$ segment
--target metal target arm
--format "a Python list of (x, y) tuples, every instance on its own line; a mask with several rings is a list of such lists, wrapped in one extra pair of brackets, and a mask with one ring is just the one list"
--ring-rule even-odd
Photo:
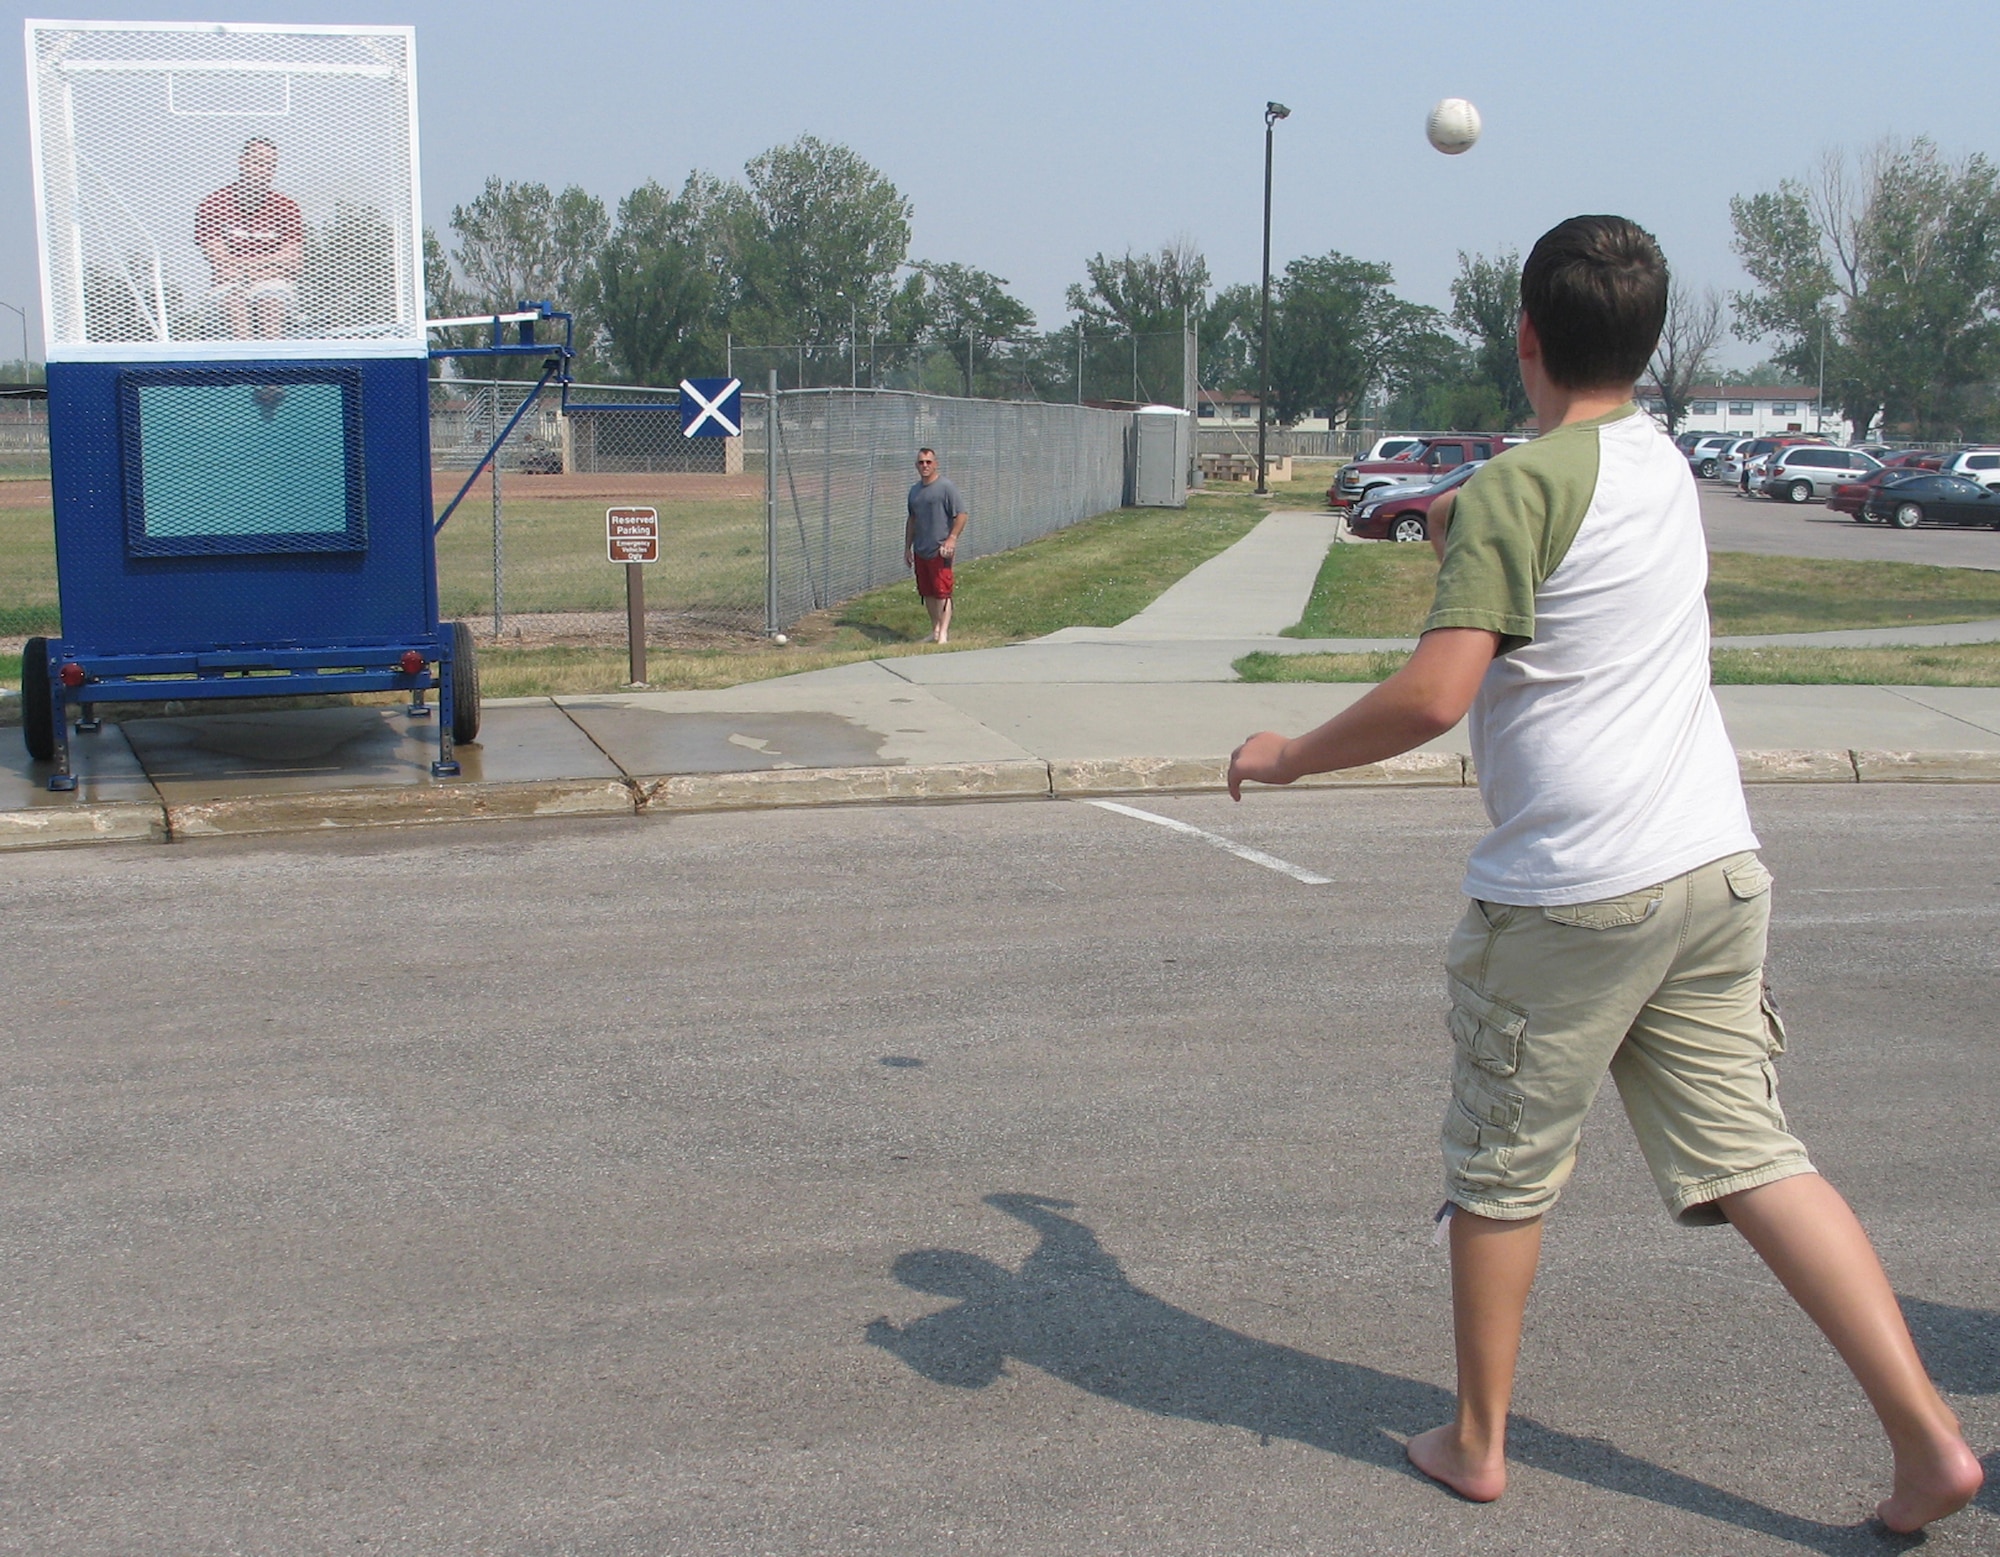
[[(473, 468), (461, 488), (434, 523), (433, 535), (440, 532), (522, 419), (552, 380), (562, 385), (564, 395), (571, 380), (570, 365), (573, 359), (574, 316), (545, 303), (521, 305), (519, 312), (425, 321), (427, 329), (490, 325), (490, 343), (478, 347), (432, 347), (428, 355), (434, 360), (457, 357), (495, 357), (540, 355), (547, 358), (540, 377)], [(562, 343), (536, 341), (535, 326), (540, 320), (561, 319), (565, 334)], [(516, 340), (509, 342), (504, 333), (507, 325), (515, 326)]]

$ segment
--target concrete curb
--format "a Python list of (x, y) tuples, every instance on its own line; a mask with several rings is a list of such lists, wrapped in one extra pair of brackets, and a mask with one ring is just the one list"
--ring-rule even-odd
[(1049, 766), (1044, 762), (1020, 759), (985, 763), (941, 764), (916, 767), (873, 766), (821, 769), (784, 769), (637, 779), (641, 811), (669, 813), (893, 802), (1046, 797), (1050, 792)]
[[(141, 802), (43, 806), (0, 813), (0, 851), (117, 842), (164, 842), (216, 837), (304, 833), (334, 829), (552, 817), (670, 814), (866, 804), (1219, 792), (1225, 788), (1227, 758), (1130, 757), (754, 771), (652, 777), (429, 785), (238, 797), (169, 805)], [(1739, 767), (1744, 783), (2000, 783), (2000, 751), (1739, 750)], [(1303, 779), (1295, 788), (1467, 787), (1475, 782), (1470, 759), (1453, 753), (1417, 752), (1361, 768)]]
[[(1218, 792), (1226, 787), (1228, 757), (1209, 758), (1149, 758), (1057, 759), (1048, 763), (1051, 794), (1084, 796), (1160, 792)], [(1454, 753), (1414, 752), (1379, 763), (1300, 780), (1294, 788), (1403, 786), (1462, 787), (1466, 782), (1467, 759)]]
[(2000, 782), (2000, 751), (1892, 751), (1858, 750), (1852, 753), (1858, 778), (1862, 782)]
[(638, 804), (633, 786), (621, 778), (362, 789), (240, 797), (166, 806), (167, 831), (172, 839), (307, 832), (339, 828), (403, 826), (484, 820), (633, 814)]
[(75, 806), (53, 805), (0, 813), (0, 851), (98, 843), (133, 842), (166, 842), (169, 836), (167, 816), (161, 804), (145, 802), (116, 802)]
[(1740, 777), (1745, 784), (1770, 783), (1851, 783), (1856, 781), (1856, 769), (1850, 751), (1776, 749), (1761, 751), (1737, 751)]

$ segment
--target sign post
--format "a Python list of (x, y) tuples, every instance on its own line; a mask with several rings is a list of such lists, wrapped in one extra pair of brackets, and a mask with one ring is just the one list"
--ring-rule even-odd
[(660, 535), (658, 514), (655, 508), (611, 508), (607, 510), (607, 559), (625, 564), (626, 580), (630, 684), (642, 688), (646, 683), (645, 606), (643, 567), (659, 559)]

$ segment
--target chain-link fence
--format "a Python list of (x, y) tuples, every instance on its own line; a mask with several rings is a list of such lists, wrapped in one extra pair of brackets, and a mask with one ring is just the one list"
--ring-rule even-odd
[[(1344, 429), (1328, 430), (1294, 429), (1266, 426), (1266, 453), (1270, 458), (1352, 458), (1371, 446), (1381, 434), (1373, 429)], [(1254, 454), (1257, 446), (1257, 428), (1254, 420), (1217, 425), (1204, 417), (1197, 429), (1197, 454)]]
[(829, 390), (779, 394), (770, 467), (772, 544), (767, 614), (773, 627), (785, 627), (810, 612), (904, 578), (903, 541), (914, 455), (921, 446), (936, 450), (941, 475), (953, 482), (972, 517), (957, 555), (964, 561), (1007, 550), (1124, 503), (1127, 494), (1132, 416), (1088, 407), (957, 399), (888, 392)]
[(24, 394), (0, 396), (0, 480), (25, 478), (47, 480), (50, 473), (47, 410), (46, 400)]
[(1191, 407), (1194, 337), (1188, 332), (1095, 333), (1072, 329), (1018, 339), (901, 342), (858, 336), (851, 341), (765, 345), (729, 342), (725, 364), (728, 374), (750, 385), (764, 385), (775, 372), (781, 391), (808, 388), (886, 389), (943, 396), (1079, 404), (1108, 401)]
[(513, 427), (492, 470), (466, 481), (494, 437), (518, 412), (531, 386), (516, 380), (439, 380), (432, 392), (432, 448), (437, 512), (464, 493), (438, 540), (441, 610), (498, 634), (556, 640), (613, 638), (625, 632), (624, 569), (605, 557), (605, 508), (643, 505), (660, 512), (661, 559), (645, 569), (649, 637), (666, 644), (785, 629), (807, 614), (904, 578), (902, 542), (915, 451), (930, 445), (974, 516), (959, 554), (966, 560), (1019, 545), (1125, 502), (1129, 485), (1131, 415), (1087, 407), (842, 389), (779, 392), (775, 462), (769, 458), (770, 396), (745, 394), (740, 438), (686, 438), (676, 391), (572, 385), (567, 415), (548, 393)]

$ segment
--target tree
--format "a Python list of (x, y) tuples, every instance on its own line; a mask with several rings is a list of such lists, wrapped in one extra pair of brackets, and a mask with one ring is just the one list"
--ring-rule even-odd
[(1446, 323), (1437, 311), (1407, 302), (1391, 292), (1392, 268), (1335, 253), (1290, 261), (1274, 289), (1271, 376), (1278, 420), (1289, 423), (1317, 409), (1336, 422), (1358, 411), (1365, 395), (1380, 384), (1399, 382), (1419, 342), (1429, 351)]
[(583, 300), (610, 225), (603, 202), (572, 184), (556, 194), (543, 183), (509, 183), (489, 176), (482, 193), (467, 205), (455, 206), (449, 223), (460, 241), (452, 257), (467, 289), (479, 307), (507, 311), (520, 302), (548, 301), (570, 309)]
[(1143, 334), (1181, 331), (1185, 320), (1201, 315), (1211, 281), (1205, 258), (1190, 239), (1180, 238), (1163, 245), (1156, 253), (1136, 254), (1128, 251), (1116, 260), (1098, 252), (1085, 262), (1087, 284), (1072, 283), (1066, 290), (1066, 306), (1082, 319), (1085, 329)]
[(1493, 420), (1480, 425), (1502, 431), (1524, 422), (1532, 411), (1520, 375), (1517, 351), (1517, 326), (1520, 307), (1520, 261), (1518, 252), (1509, 248), (1490, 258), (1459, 251), (1459, 272), (1451, 284), (1451, 323), (1470, 341), (1470, 367), (1475, 381), (1491, 387), (1494, 396), (1479, 403), (1493, 409)]
[(616, 225), (597, 258), (589, 292), (611, 362), (626, 378), (641, 384), (674, 384), (682, 378), (720, 372), (730, 297), (725, 227), (738, 192), (705, 174), (691, 174), (677, 196), (653, 180), (628, 194), (619, 204)]
[(992, 363), (999, 343), (1019, 340), (1032, 330), (1036, 319), (1030, 308), (1006, 291), (1006, 279), (972, 266), (948, 262), (921, 262), (890, 304), (897, 338), (932, 345), (949, 352), (969, 388), (981, 358)]
[(1648, 370), (1661, 398), (1668, 436), (1676, 436), (1685, 417), (1694, 387), (1703, 382), (1724, 331), (1723, 303), (1712, 286), (1695, 295), (1676, 280), (1670, 283), (1664, 326)]
[(1258, 285), (1243, 283), (1219, 289), (1200, 318), (1199, 378), (1202, 386), (1214, 390), (1254, 390), (1258, 384), (1257, 355), (1261, 323), (1261, 294)]
[(827, 340), (845, 338), (855, 322), (882, 313), (889, 301), (895, 273), (907, 257), (912, 207), (893, 183), (850, 149), (806, 135), (791, 144), (767, 150), (746, 164), (746, 195), (732, 206), (732, 259), (737, 289), (732, 315), (736, 327), (775, 340)]
[(1826, 386), (1855, 428), (1866, 428), (1878, 413), (1920, 436), (1961, 436), (1989, 423), (1995, 413), (1991, 384), (2000, 367), (2000, 187), (1994, 165), (1978, 154), (1950, 163), (1930, 140), (1881, 142), (1856, 163), (1843, 153), (1829, 154), (1811, 180), (1784, 180), (1777, 190), (1731, 200), (1736, 250), (1756, 287), (1737, 296), (1737, 333), (1747, 340), (1773, 340), (1776, 360), (1799, 381), (1817, 381), (1823, 359)]

